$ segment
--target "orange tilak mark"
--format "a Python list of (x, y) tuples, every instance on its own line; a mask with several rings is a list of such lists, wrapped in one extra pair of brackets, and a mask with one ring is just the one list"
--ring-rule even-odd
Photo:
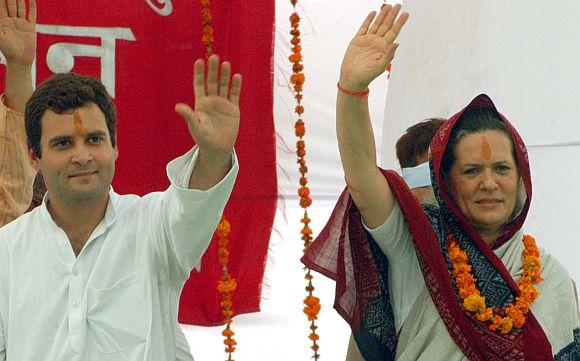
[(482, 142), (482, 152), (481, 154), (483, 159), (485, 160), (489, 160), (491, 157), (491, 149), (490, 145), (485, 137), (483, 137)]
[(79, 110), (75, 110), (73, 113), (74, 121), (74, 132), (75, 136), (82, 136), (84, 137), (87, 133), (86, 127), (85, 129)]

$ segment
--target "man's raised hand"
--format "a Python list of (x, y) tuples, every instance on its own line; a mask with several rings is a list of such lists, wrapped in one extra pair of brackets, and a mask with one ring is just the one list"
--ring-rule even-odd
[(206, 63), (203, 59), (198, 59), (194, 64), (194, 79), (193, 83), (195, 98), (194, 110), (189, 105), (182, 103), (177, 104), (175, 109), (187, 122), (190, 133), (200, 150), (217, 155), (229, 154), (233, 148), (238, 132), (240, 119), (239, 100), (242, 83), (242, 77), (239, 73), (231, 77), (231, 66), (230, 62), (224, 62), (219, 66), (220, 61), (218, 55), (213, 55), (208, 60), (207, 78), (205, 75)]

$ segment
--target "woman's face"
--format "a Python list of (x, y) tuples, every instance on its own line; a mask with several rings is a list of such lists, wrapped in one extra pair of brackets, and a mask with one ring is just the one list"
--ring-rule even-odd
[(516, 203), (519, 174), (515, 159), (512, 153), (512, 145), (508, 135), (498, 130), (487, 130), (482, 132), (467, 134), (458, 143), (455, 150), (455, 160), (450, 170), (451, 190), (451, 196), (461, 212), (481, 234), (494, 234), (499, 233), (512, 214)]

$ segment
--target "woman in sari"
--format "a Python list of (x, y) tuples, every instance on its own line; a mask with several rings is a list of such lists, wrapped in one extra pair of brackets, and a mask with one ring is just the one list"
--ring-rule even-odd
[(368, 86), (392, 61), (397, 45), (394, 41), (409, 17), (397, 7), (384, 6), (379, 14), (370, 13), (351, 42), (342, 63), (337, 102), (337, 129), (339, 148), (347, 186), (326, 226), (302, 259), (306, 266), (336, 280), (335, 308), (351, 327), (358, 347), (364, 360), (580, 360), (580, 320), (572, 279), (560, 263), (537, 246), (533, 237), (524, 234), (522, 228), (531, 202), (532, 186), (526, 148), (518, 133), (486, 95), (478, 96), (439, 129), (430, 146), (430, 170), (437, 205), (419, 205), (404, 182), (395, 172), (378, 169), (367, 100)]

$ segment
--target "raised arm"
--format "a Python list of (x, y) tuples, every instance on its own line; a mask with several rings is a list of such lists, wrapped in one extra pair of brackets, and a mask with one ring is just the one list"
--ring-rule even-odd
[(339, 149), (348, 189), (367, 226), (374, 228), (382, 224), (389, 216), (394, 206), (394, 197), (385, 179), (377, 168), (376, 150), (368, 106), (368, 98), (362, 95), (373, 80), (383, 73), (392, 60), (398, 45), (394, 41), (408, 18), (407, 12), (399, 15), (400, 5), (393, 6), (384, 5), (378, 15), (374, 12), (369, 14), (348, 47), (342, 63), (337, 100), (337, 112), (336, 121)]
[(5, 104), (10, 109), (20, 113), (24, 112), (25, 105), (33, 90), (32, 86), (31, 69), (36, 50), (36, 36), (35, 32), (36, 20), (36, 5), (35, 0), (30, 0), (28, 14), (24, 0), (0, 0), (0, 50), (7, 60), (6, 72)]
[(36, 16), (36, 5), (34, 0), (30, 0), (28, 15), (25, 0), (0, 0), (0, 50), (7, 60), (6, 73), (6, 82), (4, 103), (8, 110), (2, 105), (0, 112), (0, 132), (5, 135), (0, 144), (0, 227), (23, 214), (29, 206), (32, 198), (32, 186), (35, 173), (29, 162), (23, 114), (25, 105), (32, 92), (31, 69), (36, 50), (35, 32)]
[(209, 189), (219, 182), (228, 172), (231, 168), (232, 152), (239, 128), (240, 114), (238, 103), (241, 90), (242, 78), (240, 74), (234, 74), (230, 86), (231, 69), (230, 62), (223, 62), (219, 67), (219, 58), (216, 54), (208, 58), (207, 80), (205, 74), (205, 62), (201, 58), (194, 63), (194, 79), (195, 109), (182, 103), (176, 105), (176, 110), (187, 122), (190, 133), (199, 148), (199, 155), (189, 183), (189, 188), (203, 190)]

